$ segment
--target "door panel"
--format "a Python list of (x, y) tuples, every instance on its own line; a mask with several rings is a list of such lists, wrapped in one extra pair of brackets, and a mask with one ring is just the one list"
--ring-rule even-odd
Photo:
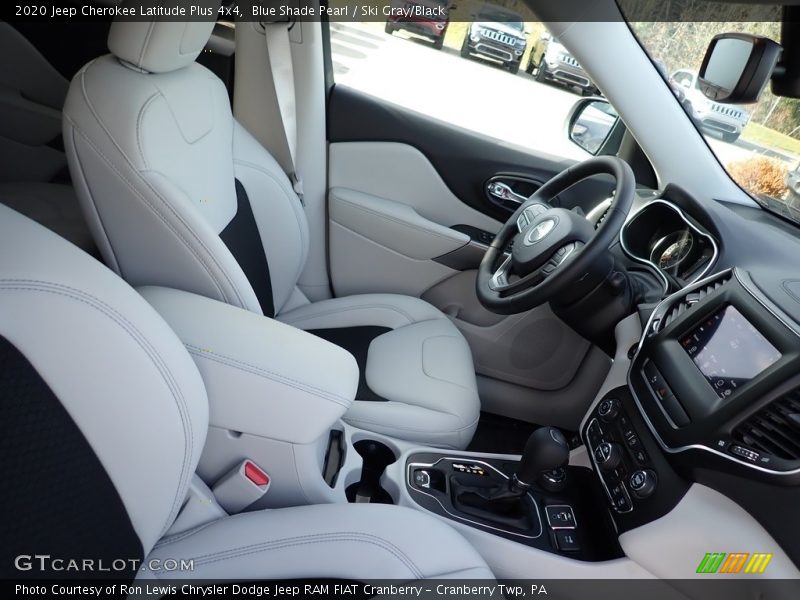
[[(538, 186), (574, 162), (507, 145), (497, 140), (429, 118), (338, 85), (331, 92), (329, 108), (329, 250), (331, 277), (336, 295), (373, 292), (395, 292), (421, 297), (449, 315), (470, 343), (485, 407), (496, 413), (574, 429), (607, 370), (609, 360), (555, 316), (547, 305), (518, 315), (502, 316), (489, 312), (479, 303), (475, 289), (476, 266), (492, 237), (514, 209), (492, 199), (487, 186), (497, 177), (517, 194), (527, 196)], [(589, 210), (610, 194), (608, 181), (587, 181), (556, 198), (553, 204)]]
[[(487, 183), (498, 174), (511, 174), (537, 181), (545, 182), (561, 171), (572, 165), (575, 161), (517, 147), (479, 133), (467, 130), (378, 99), (344, 86), (334, 86), (330, 92), (328, 114), (328, 138), (331, 143), (346, 142), (398, 142), (412, 146), (424, 155), (453, 194), (463, 203), (491, 217), (505, 221), (510, 213), (488, 201), (485, 191)], [(586, 180), (574, 186), (553, 200), (554, 205), (569, 208), (580, 206), (586, 213), (613, 191), (613, 182), (603, 176)], [(382, 165), (381, 172), (391, 169), (391, 164)]]
[(343, 188), (356, 190), (411, 206), (423, 217), (448, 227), (460, 223), (466, 224), (495, 233), (500, 229), (500, 221), (469, 206), (454, 193), (425, 154), (410, 144), (385, 141), (331, 143), (329, 147), (329, 188)]
[(453, 269), (432, 260), (466, 245), (470, 240), (468, 235), (424, 218), (409, 204), (344, 187), (333, 187), (329, 192), (331, 267), (332, 283), (337, 296), (375, 292), (393, 292), (418, 296), (434, 284), (454, 274)]

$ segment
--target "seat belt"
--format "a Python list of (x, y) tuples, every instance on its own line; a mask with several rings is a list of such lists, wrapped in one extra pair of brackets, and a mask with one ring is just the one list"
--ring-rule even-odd
[(276, 159), (290, 177), (293, 187), (299, 198), (303, 203), (303, 184), (297, 170), (297, 129), (295, 84), (293, 64), (291, 52), (290, 30), (294, 22), (276, 22), (274, 23), (262, 23), (265, 31), (265, 45), (271, 74), (272, 88), (276, 105), (280, 113), (281, 127), (276, 128), (273, 148)]

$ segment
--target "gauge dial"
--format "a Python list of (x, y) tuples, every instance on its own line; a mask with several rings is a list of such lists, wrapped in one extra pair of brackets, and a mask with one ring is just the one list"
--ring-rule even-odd
[(658, 240), (653, 247), (650, 260), (660, 268), (665, 271), (669, 271), (675, 269), (689, 254), (693, 246), (693, 237), (689, 229), (674, 232)]

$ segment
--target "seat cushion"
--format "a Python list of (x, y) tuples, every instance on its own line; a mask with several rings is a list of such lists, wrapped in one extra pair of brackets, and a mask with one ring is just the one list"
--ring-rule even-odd
[(356, 401), (343, 418), (354, 426), (415, 442), (460, 449), (465, 448), (471, 439), (479, 419), (480, 404), (471, 353), (465, 338), (446, 316), (430, 304), (412, 297), (387, 294), (366, 294), (316, 302), (279, 315), (280, 320), (325, 338), (351, 352), (359, 364), (361, 375)]
[(235, 579), (246, 581), (320, 578), (325, 579), (354, 580), (443, 578), (476, 579), (494, 578), (484, 561), (460, 534), (443, 522), (422, 512), (400, 506), (337, 504), (298, 507), (250, 512), (224, 518), (202, 526), (190, 532), (163, 539), (150, 554), (149, 559), (194, 559), (193, 571), (176, 571), (168, 573), (169, 578), (190, 578), (200, 580)]

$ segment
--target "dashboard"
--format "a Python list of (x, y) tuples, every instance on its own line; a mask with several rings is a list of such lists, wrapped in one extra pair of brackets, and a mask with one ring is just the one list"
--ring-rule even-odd
[(677, 206), (665, 199), (654, 199), (630, 217), (620, 232), (620, 244), (627, 255), (634, 260), (649, 266), (662, 281), (666, 290), (676, 287), (681, 287), (698, 279), (708, 272), (718, 257), (719, 249), (718, 241), (693, 219)]
[(580, 433), (620, 534), (669, 514), (694, 482), (713, 488), (742, 506), (769, 532), (795, 564), (800, 564), (800, 426), (800, 263), (796, 261), (800, 247), (797, 231), (764, 220), (764, 211), (699, 202), (669, 187), (661, 197), (645, 199), (620, 231), (621, 261), (631, 269), (645, 269), (664, 287), (657, 302), (639, 304), (643, 333), (637, 346), (631, 348), (627, 385), (610, 390), (597, 401), (582, 425)]

